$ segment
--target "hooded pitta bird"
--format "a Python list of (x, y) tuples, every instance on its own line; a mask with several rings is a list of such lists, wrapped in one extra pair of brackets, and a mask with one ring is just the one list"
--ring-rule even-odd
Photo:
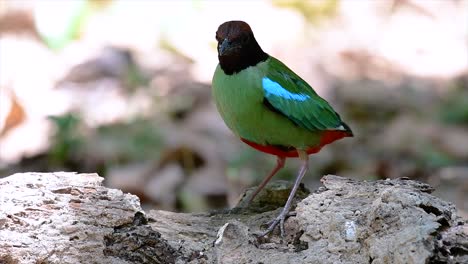
[(242, 21), (229, 21), (220, 25), (216, 33), (219, 64), (216, 68), (212, 82), (212, 94), (218, 110), (226, 125), (246, 144), (262, 152), (277, 156), (277, 164), (270, 174), (266, 177), (249, 198), (250, 203), (273, 176), (284, 166), (286, 158), (297, 157), (302, 161), (296, 180), (285, 205), (280, 214), (272, 220), (269, 226), (262, 236), (267, 235), (279, 224), (282, 237), (284, 234), (284, 222), (290, 210), (292, 201), (303, 177), (308, 169), (308, 155), (319, 152), (323, 146), (345, 137), (352, 137), (353, 134), (349, 126), (344, 123), (328, 102), (319, 96), (311, 86), (280, 61), (264, 52), (257, 42), (249, 25)]

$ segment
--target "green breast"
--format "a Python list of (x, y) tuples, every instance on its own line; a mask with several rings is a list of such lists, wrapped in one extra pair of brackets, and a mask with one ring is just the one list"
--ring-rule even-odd
[(268, 69), (268, 60), (260, 63), (253, 67), (247, 68), (236, 74), (226, 76), (218, 64), (212, 82), (212, 91), (213, 97), (219, 112), (226, 124), (237, 136), (262, 145), (277, 145), (290, 146), (298, 148), (312, 147), (318, 145), (320, 140), (321, 132), (312, 132), (298, 126), (285, 117), (268, 109), (263, 103), (264, 97), (264, 91), (262, 87), (262, 79)]

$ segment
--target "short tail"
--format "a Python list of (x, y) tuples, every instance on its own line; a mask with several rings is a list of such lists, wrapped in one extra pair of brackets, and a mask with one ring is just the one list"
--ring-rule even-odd
[(341, 121), (341, 125), (344, 127), (344, 131), (347, 133), (347, 137), (353, 137), (354, 135), (351, 129), (346, 123), (342, 122)]

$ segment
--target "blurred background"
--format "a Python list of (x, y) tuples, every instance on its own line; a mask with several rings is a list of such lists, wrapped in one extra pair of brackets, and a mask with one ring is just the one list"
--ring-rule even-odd
[[(262, 48), (285, 63), (312, 85), (316, 91), (333, 105), (354, 131), (355, 137), (342, 140), (326, 147), (319, 153), (310, 157), (310, 171), (304, 181), (312, 190), (320, 186), (319, 179), (326, 173), (367, 180), (403, 177), (424, 181), (437, 188), (436, 195), (452, 202), (466, 215), (468, 205), (468, 0), (406, 0), (364, 1), (320, 0), (208, 1), (204, 0), (170, 1), (89, 0), (55, 1), (1, 0), (0, 5), (0, 177), (26, 171), (59, 171), (96, 172), (105, 178), (106, 186), (137, 194), (145, 207), (191, 212), (232, 206), (245, 188), (257, 184), (275, 165), (275, 157), (255, 151), (234, 137), (221, 120), (211, 99), (211, 78), (217, 63), (215, 33), (218, 26), (227, 20), (244, 20), (250, 24)], [(293, 179), (299, 166), (298, 160), (288, 159), (286, 168), (275, 179)]]

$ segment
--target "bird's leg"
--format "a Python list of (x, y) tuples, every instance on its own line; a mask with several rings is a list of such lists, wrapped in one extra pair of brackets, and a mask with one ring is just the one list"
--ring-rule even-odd
[(297, 176), (293, 187), (290, 193), (287, 201), (284, 207), (279, 215), (270, 223), (268, 229), (260, 236), (264, 236), (268, 234), (273, 231), (275, 227), (279, 224), (280, 226), (281, 236), (284, 237), (284, 222), (287, 217), (289, 213), (290, 208), (296, 192), (301, 182), (303, 177), (308, 169), (308, 155), (305, 151), (297, 149), (299, 157), (302, 161), (301, 167)]
[(277, 164), (275, 167), (267, 177), (265, 177), (261, 183), (256, 189), (250, 197), (248, 201), (248, 204), (250, 204), (258, 194), (266, 185), (271, 179), (280, 169), (284, 167), (285, 163), (285, 157), (283, 157), (277, 156)]

